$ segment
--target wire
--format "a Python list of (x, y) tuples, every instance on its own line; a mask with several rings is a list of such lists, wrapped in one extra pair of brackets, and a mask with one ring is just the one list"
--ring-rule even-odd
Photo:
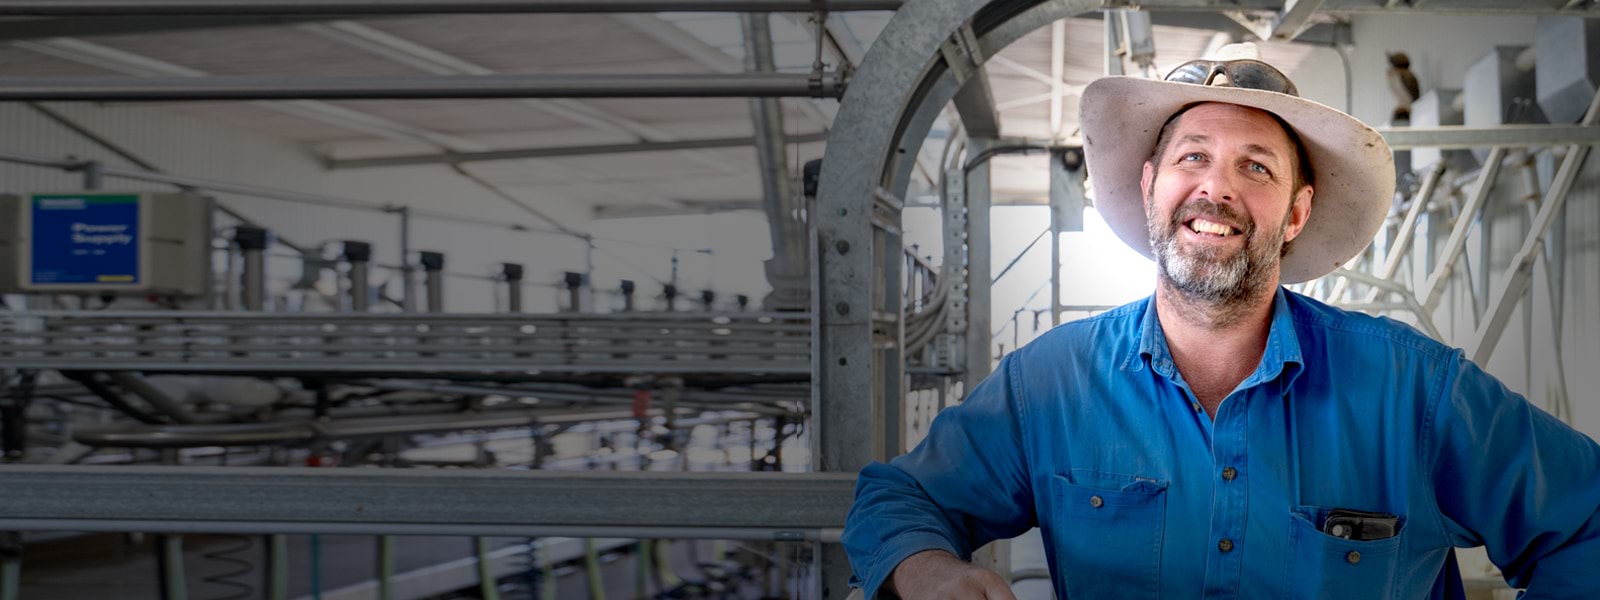
[(1017, 153), (1022, 154), (1035, 151), (1050, 151), (1050, 146), (1028, 144), (1024, 145), (1010, 145), (996, 146), (983, 151), (967, 161), (963, 168), (963, 173), (968, 173), (997, 156), (1003, 154)]

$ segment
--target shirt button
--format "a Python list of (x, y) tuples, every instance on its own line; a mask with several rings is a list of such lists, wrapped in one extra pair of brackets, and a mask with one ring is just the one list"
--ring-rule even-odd
[(1091, 497), (1089, 503), (1094, 508), (1098, 508), (1102, 507), (1104, 503), (1102, 498), (1097, 495)]
[(1355, 551), (1350, 551), (1346, 556), (1347, 562), (1353, 565), (1359, 563), (1361, 557), (1359, 552)]
[(1224, 538), (1219, 542), (1218, 547), (1220, 551), (1225, 553), (1229, 552), (1233, 549), (1234, 545), (1231, 539)]
[(1193, 410), (1199, 413), (1202, 409), (1201, 405), (1197, 402), (1193, 402), (1192, 405)]
[(1223, 469), (1222, 473), (1222, 477), (1226, 480), (1231, 481), (1235, 479), (1237, 474), (1236, 469), (1230, 466)]

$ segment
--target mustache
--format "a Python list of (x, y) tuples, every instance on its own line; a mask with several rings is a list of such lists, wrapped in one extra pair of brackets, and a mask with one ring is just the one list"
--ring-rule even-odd
[(1240, 230), (1241, 234), (1248, 238), (1256, 231), (1256, 224), (1249, 216), (1230, 204), (1220, 204), (1206, 198), (1197, 198), (1186, 201), (1175, 210), (1168, 231), (1174, 231), (1185, 222), (1198, 217), (1208, 217), (1212, 219), (1235, 224)]

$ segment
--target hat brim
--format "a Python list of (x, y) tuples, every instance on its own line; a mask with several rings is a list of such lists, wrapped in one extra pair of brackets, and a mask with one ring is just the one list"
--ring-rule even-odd
[(1305, 145), (1313, 174), (1314, 191), (1310, 218), (1281, 264), (1280, 283), (1288, 284), (1313, 280), (1335, 270), (1365, 249), (1381, 226), (1394, 200), (1395, 172), (1392, 150), (1376, 130), (1336, 109), (1294, 96), (1260, 90), (1179, 83), (1124, 77), (1098, 79), (1087, 86), (1081, 97), (1080, 118), (1095, 206), (1112, 230), (1129, 246), (1152, 259), (1143, 195), (1140, 188), (1143, 165), (1150, 159), (1162, 124), (1181, 108), (1197, 103), (1220, 102), (1256, 108), (1275, 114), (1291, 126)]

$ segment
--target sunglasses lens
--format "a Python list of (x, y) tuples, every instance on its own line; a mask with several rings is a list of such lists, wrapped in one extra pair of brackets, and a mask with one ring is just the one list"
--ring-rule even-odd
[(1179, 66), (1170, 73), (1165, 80), (1171, 82), (1198, 84), (1203, 84), (1207, 78), (1214, 63), (1207, 61), (1193, 61)]
[(1215, 61), (1199, 60), (1181, 65), (1168, 74), (1164, 81), (1205, 85), (1214, 70), (1221, 65), (1231, 87), (1255, 89), (1294, 95), (1298, 95), (1294, 84), (1282, 73), (1268, 64), (1251, 60), (1238, 60), (1219, 63)]
[(1293, 83), (1278, 70), (1266, 64), (1252, 61), (1240, 61), (1229, 65), (1228, 73), (1234, 86), (1244, 88), (1256, 89), (1293, 95), (1297, 95)]

